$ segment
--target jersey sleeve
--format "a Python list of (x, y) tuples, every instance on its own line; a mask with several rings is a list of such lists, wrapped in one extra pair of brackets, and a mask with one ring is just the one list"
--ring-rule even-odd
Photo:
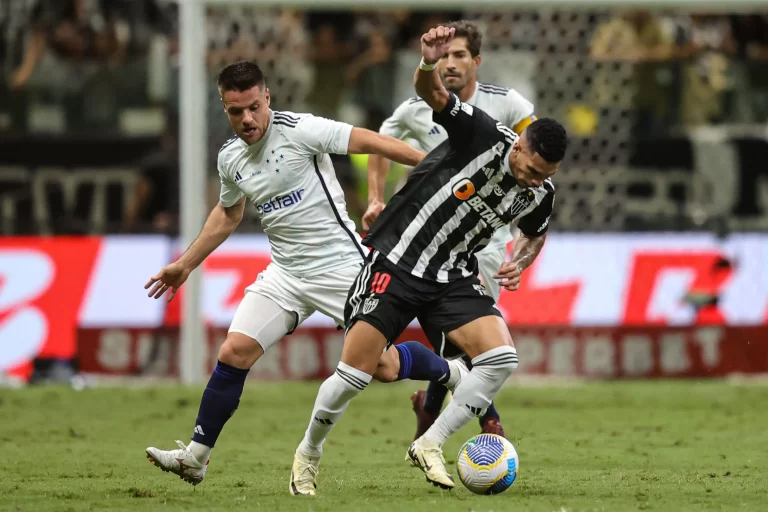
[(451, 146), (456, 147), (460, 147), (470, 143), (479, 132), (490, 129), (495, 130), (496, 122), (487, 114), (480, 109), (462, 101), (453, 93), (449, 91), (449, 99), (447, 104), (441, 112), (433, 111), (433, 121), (446, 129)]
[(526, 127), (536, 120), (534, 113), (534, 105), (526, 99), (518, 92), (511, 88), (505, 97), (507, 104), (506, 112), (507, 118), (505, 125), (513, 129), (519, 136)]
[(517, 226), (523, 234), (529, 237), (537, 237), (542, 235), (547, 232), (550, 217), (553, 211), (555, 194), (553, 187), (537, 207), (528, 214), (521, 218)]
[(403, 141), (411, 131), (407, 122), (407, 109), (410, 101), (406, 101), (396, 108), (392, 115), (383, 122), (379, 130), (379, 133), (396, 138)]
[(312, 155), (327, 154), (347, 154), (352, 129), (352, 125), (310, 115), (301, 118), (292, 134), (292, 138), (299, 148), (304, 150)]
[(226, 208), (228, 208), (235, 205), (244, 195), (243, 193), (237, 185), (234, 179), (227, 170), (227, 166), (225, 161), (223, 152), (219, 153), (217, 166), (220, 179), (220, 203)]

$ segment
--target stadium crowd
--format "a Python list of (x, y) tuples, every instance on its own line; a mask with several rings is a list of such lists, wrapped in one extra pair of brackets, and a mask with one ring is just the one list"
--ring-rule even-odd
[[(404, 10), (387, 12), (268, 10), (237, 4), (207, 8), (209, 84), (200, 84), (208, 89), (209, 152), (211, 175), (211, 202), (216, 200), (215, 156), (221, 143), (230, 136), (213, 78), (218, 69), (238, 59), (256, 59), (274, 87), (273, 109), (304, 111), (376, 129), (400, 101), (413, 95), (411, 77), (420, 33), (444, 19), (475, 19), (485, 34), (480, 80), (512, 87), (535, 103), (537, 111), (563, 120), (571, 134), (598, 141), (572, 153), (573, 162), (622, 163), (633, 140), (670, 134), (705, 125), (765, 124), (768, 120), (768, 15), (691, 14), (679, 11), (586, 12), (582, 11), (421, 12)], [(179, 28), (177, 3), (166, 0), (16, 0), (0, 4), (0, 132), (11, 136), (153, 138), (157, 141), (134, 163), (142, 169), (131, 198), (121, 209), (121, 221), (108, 230), (176, 232), (178, 205), (178, 122)], [(341, 157), (335, 163), (347, 192), (350, 213), (358, 220), (366, 205), (365, 159)], [(404, 174), (399, 168), (391, 185)]]

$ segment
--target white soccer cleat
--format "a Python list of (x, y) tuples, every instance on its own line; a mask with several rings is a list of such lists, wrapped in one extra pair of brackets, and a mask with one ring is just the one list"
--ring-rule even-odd
[(320, 457), (306, 455), (297, 448), (292, 468), (289, 487), (289, 491), (294, 495), (299, 495), (314, 496), (316, 493), (316, 480), (319, 469)]
[(426, 474), (426, 480), (434, 485), (444, 489), (451, 489), (455, 486), (455, 482), (452, 476), (445, 467), (445, 461), (441, 448), (436, 441), (425, 439), (422, 437), (413, 442), (410, 446), (407, 453), (406, 458), (412, 465), (421, 469)]
[(149, 447), (146, 449), (147, 459), (165, 472), (171, 472), (177, 475), (183, 480), (193, 485), (196, 485), (203, 481), (209, 463), (200, 464), (194, 455), (183, 442), (176, 440), (179, 449), (164, 451), (154, 447)]
[(447, 361), (450, 371), (449, 379), (443, 384), (453, 393), (460, 383), (463, 377), (467, 375), (469, 371), (465, 363), (461, 358)]

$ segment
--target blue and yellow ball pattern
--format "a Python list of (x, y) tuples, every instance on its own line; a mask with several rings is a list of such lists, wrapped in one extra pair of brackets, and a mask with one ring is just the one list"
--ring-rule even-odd
[(464, 486), (473, 493), (487, 495), (498, 494), (508, 489), (515, 481), (519, 467), (518, 455), (513, 445), (505, 438), (492, 434), (480, 434), (468, 440), (460, 449), (457, 461), (457, 469), (459, 477)]

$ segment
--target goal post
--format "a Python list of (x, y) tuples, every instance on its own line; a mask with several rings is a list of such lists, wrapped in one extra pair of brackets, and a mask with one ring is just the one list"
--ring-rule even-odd
[[(311, 10), (315, 9), (382, 10), (407, 8), (440, 11), (469, 9), (476, 12), (521, 12), (537, 10), (559, 10), (582, 11), (591, 10), (654, 9), (737, 13), (747, 11), (768, 11), (768, 0), (471, 0), (363, 0), (217, 0), (178, 0), (180, 16), (180, 32), (181, 52), (180, 56), (181, 98), (180, 118), (181, 140), (181, 213), (181, 240), (185, 247), (193, 241), (203, 224), (207, 213), (206, 192), (206, 180), (209, 151), (207, 140), (207, 123), (219, 121), (207, 118), (208, 104), (207, 82), (210, 78), (206, 68), (207, 35), (206, 7), (242, 6), (260, 8), (287, 7)], [(207, 352), (205, 323), (202, 312), (202, 289), (201, 271), (190, 274), (185, 291), (181, 331), (179, 362), (181, 381), (186, 384), (197, 384), (204, 381), (205, 356)]]
[[(206, 89), (204, 85), (207, 78), (205, 68), (206, 42), (205, 3), (197, 0), (188, 0), (180, 2), (180, 131), (180, 231), (183, 248), (188, 247), (197, 236), (205, 220), (207, 207), (205, 178), (207, 174), (206, 113)], [(179, 374), (183, 384), (198, 384), (204, 381), (204, 362), (206, 350), (206, 332), (202, 309), (202, 270), (198, 269), (191, 273), (185, 285), (179, 347)]]

